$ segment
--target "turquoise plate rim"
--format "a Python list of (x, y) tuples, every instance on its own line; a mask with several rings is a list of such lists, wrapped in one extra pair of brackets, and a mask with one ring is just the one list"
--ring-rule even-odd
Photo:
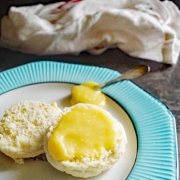
[[(138, 146), (137, 157), (133, 168), (128, 176), (127, 180), (144, 179), (179, 179), (178, 166), (179, 168), (178, 159), (177, 139), (175, 119), (168, 107), (158, 99), (131, 81), (123, 81), (114, 84), (103, 89), (103, 92), (120, 104), (125, 110), (131, 118), (137, 134)], [(99, 83), (110, 80), (120, 75), (120, 73), (114, 70), (102, 67), (87, 65), (60, 62), (45, 60), (28, 63), (14, 68), (6, 70), (0, 73), (0, 95), (21, 87), (33, 84), (55, 82), (63, 82), (76, 84), (80, 84), (89, 80), (94, 81)], [(144, 107), (145, 103), (148, 107)]]

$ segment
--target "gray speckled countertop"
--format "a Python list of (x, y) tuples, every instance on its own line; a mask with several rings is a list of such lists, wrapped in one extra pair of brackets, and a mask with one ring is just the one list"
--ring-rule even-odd
[[(134, 82), (153, 95), (159, 99), (168, 106), (171, 111), (176, 119), (178, 143), (179, 145), (179, 151), (180, 149), (180, 59), (176, 65), (172, 66), (155, 62), (150, 60), (144, 60), (136, 58), (130, 57), (118, 50), (109, 50), (101, 55), (97, 56), (93, 56), (86, 53), (82, 53), (78, 56), (62, 56), (58, 55), (54, 56), (38, 56), (27, 54), (25, 54), (18, 52), (6, 49), (0, 48), (0, 72), (1, 72), (10, 68), (19, 66), (25, 63), (32, 62), (40, 60), (53, 60), (57, 61), (74, 63), (87, 64), (105, 67), (111, 68), (116, 70), (120, 72), (123, 72), (131, 68), (140, 64), (148, 64), (151, 68), (151, 72), (148, 74), (138, 79), (134, 80)], [(37, 3), (37, 1), (27, 0), (25, 4), (23, 0), (15, 0), (13, 1), (0, 1), (0, 17), (6, 13), (9, 6), (13, 4), (14, 5), (27, 4), (32, 3)], [(47, 0), (42, 2), (48, 2)], [(176, 2), (179, 4), (179, 1)], [(180, 153), (179, 158), (180, 160)]]
[[(151, 72), (144, 76), (134, 80), (134, 82), (166, 104), (176, 118), (177, 132), (178, 143), (180, 146), (180, 60), (176, 65), (172, 66), (167, 65), (148, 60), (144, 60), (136, 58), (130, 57), (118, 50), (109, 50), (99, 56), (93, 56), (86, 53), (83, 53), (78, 56), (39, 56), (31, 55), (13, 51), (6, 49), (0, 48), (0, 72), (26, 63), (31, 62), (42, 60), (50, 60), (62, 62), (77, 63), (91, 65), (106, 67), (116, 70), (120, 72), (123, 72), (131, 68), (140, 64), (145, 64), (151, 66)], [(180, 153), (179, 155), (179, 161), (180, 159)]]

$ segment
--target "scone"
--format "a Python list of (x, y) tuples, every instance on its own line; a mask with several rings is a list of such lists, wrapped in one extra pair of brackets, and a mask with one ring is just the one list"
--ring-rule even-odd
[(9, 109), (5, 110), (4, 114), (0, 123), (0, 151), (1, 151), (8, 156), (14, 159), (17, 163), (21, 164), (24, 162), (23, 159), (24, 158), (34, 157), (40, 154), (44, 153), (44, 149), (43, 145), (44, 141), (44, 135), (47, 130), (47, 128), (57, 121), (59, 119), (59, 115), (61, 111), (58, 107), (56, 103), (51, 104), (47, 104), (42, 102), (34, 101), (22, 101), (10, 107)]
[(127, 142), (126, 134), (124, 129), (122, 125), (111, 114), (105, 110), (95, 105), (89, 104), (84, 104), (80, 103), (70, 107), (63, 109), (61, 113), (60, 118), (56, 125), (52, 125), (45, 136), (45, 144), (44, 142), (46, 156), (48, 161), (52, 166), (61, 171), (72, 175), (72, 176), (85, 178), (95, 176), (111, 168), (113, 164), (115, 164), (125, 151), (125, 145)]

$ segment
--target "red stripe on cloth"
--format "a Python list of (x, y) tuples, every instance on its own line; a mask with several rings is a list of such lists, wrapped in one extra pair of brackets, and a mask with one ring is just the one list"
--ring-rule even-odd
[(58, 9), (59, 9), (68, 4), (81, 2), (83, 0), (70, 0), (66, 2), (58, 7)]

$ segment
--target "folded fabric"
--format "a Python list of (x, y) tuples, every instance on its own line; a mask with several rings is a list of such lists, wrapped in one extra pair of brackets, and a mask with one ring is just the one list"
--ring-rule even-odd
[(73, 0), (66, 2), (62, 2), (45, 5), (40, 4), (31, 6), (19, 7), (10, 7), (8, 14), (1, 19), (1, 31), (0, 44), (1, 46), (27, 53), (42, 55), (59, 54), (77, 54), (83, 51), (87, 51), (93, 54), (99, 54), (110, 48), (118, 48), (132, 56), (153, 60), (158, 62), (162, 62), (170, 64), (174, 64), (177, 62), (180, 50), (180, 13), (176, 5), (170, 1), (146, 0), (81, 0)]

